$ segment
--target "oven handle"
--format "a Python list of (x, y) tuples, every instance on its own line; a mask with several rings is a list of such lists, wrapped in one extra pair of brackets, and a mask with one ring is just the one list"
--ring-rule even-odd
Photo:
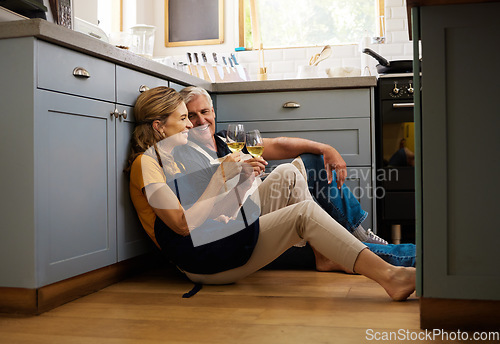
[(414, 103), (395, 103), (391, 106), (395, 109), (400, 108), (412, 108), (414, 107)]

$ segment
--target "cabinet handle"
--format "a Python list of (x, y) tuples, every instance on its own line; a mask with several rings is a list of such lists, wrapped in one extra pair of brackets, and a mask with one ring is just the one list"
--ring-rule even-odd
[(121, 113), (121, 115), (123, 118), (124, 119), (128, 118), (127, 117), (127, 114), (126, 110), (122, 110), (124, 111)]
[(393, 106), (393, 108), (412, 108), (414, 107), (414, 103), (394, 103)]
[(119, 110), (115, 108), (113, 112), (110, 112), (110, 115), (116, 117), (114, 118), (118, 118), (120, 115), (119, 111), (117, 111)]
[(76, 77), (90, 78), (90, 73), (85, 69), (81, 67), (76, 67), (73, 71), (73, 75)]
[(300, 108), (301, 105), (300, 104), (296, 102), (291, 101), (289, 102), (284, 103), (282, 107), (285, 108)]
[(150, 89), (149, 87), (145, 85), (141, 85), (139, 88), (139, 92), (142, 93), (149, 90)]

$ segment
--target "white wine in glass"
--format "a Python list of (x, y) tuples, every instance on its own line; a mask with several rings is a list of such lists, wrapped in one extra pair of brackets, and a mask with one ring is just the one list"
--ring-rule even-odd
[(259, 130), (254, 130), (247, 132), (246, 139), (246, 143), (248, 152), (255, 158), (263, 156), (262, 155), (264, 150), (264, 146), (262, 137)]
[(245, 145), (245, 140), (246, 138), (244, 126), (241, 124), (229, 124), (226, 134), (226, 142), (229, 148), (233, 153), (242, 150)]

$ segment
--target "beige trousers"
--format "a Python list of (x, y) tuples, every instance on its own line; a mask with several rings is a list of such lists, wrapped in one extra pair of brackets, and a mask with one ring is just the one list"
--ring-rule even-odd
[(264, 267), (278, 257), (289, 248), (306, 239), (314, 248), (328, 258), (353, 271), (355, 262), (359, 254), (366, 246), (357, 239), (337, 222), (315, 202), (309, 192), (303, 163), (300, 159), (296, 159), (290, 164), (283, 164), (277, 167), (262, 183), (258, 188), (261, 204), (260, 231), (258, 241), (248, 262), (243, 266), (211, 275), (186, 273), (187, 277), (195, 283), (212, 284), (224, 284), (233, 283)]

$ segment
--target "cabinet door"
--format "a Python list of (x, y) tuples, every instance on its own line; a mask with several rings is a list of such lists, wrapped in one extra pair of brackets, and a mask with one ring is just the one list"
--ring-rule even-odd
[(118, 261), (120, 261), (137, 256), (151, 249), (150, 240), (143, 229), (129, 195), (129, 178), (123, 171), (127, 167), (130, 145), (130, 140), (134, 127), (133, 107), (122, 106), (118, 105), (117, 109), (119, 113), (127, 112), (127, 117), (126, 119), (121, 116), (115, 121), (116, 129), (116, 170), (117, 192), (117, 229)]
[(109, 114), (114, 108), (113, 104), (105, 102), (40, 90), (36, 92), (35, 121), (35, 211), (37, 270), (37, 285), (42, 286), (112, 264), (116, 261), (116, 228), (114, 120)]
[[(498, 212), (499, 179), (500, 161), (498, 154), (500, 147), (499, 133), (500, 121), (498, 102), (498, 79), (492, 75), (498, 75), (494, 63), (500, 54), (500, 25), (498, 21), (500, 3), (486, 3), (482, 4), (447, 6), (428, 6), (421, 8), (422, 58), (426, 66), (422, 70), (422, 98), (420, 123), (422, 139), (422, 175), (420, 181), (422, 200), (422, 219), (423, 295), (427, 298), (441, 298), (499, 300), (500, 280), (500, 270), (498, 266), (498, 231), (493, 215)], [(466, 72), (464, 66), (471, 66), (471, 61), (493, 61), (491, 65), (476, 65), (474, 72)], [(470, 163), (471, 156), (476, 163)]]

